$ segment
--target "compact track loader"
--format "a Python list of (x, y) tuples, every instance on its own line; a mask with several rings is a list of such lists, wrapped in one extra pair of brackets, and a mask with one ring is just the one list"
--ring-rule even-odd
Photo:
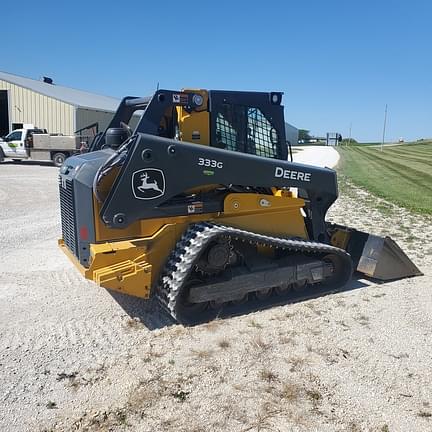
[[(109, 289), (144, 298), (155, 296), (178, 322), (189, 323), (210, 319), (223, 308), (250, 300), (264, 303), (270, 296), (283, 298), (293, 291), (342, 288), (351, 278), (353, 269), (375, 278), (386, 280), (422, 274), (391, 239), (378, 237), (347, 227), (325, 223), (326, 212), (338, 196), (335, 170), (289, 162), (281, 93), (190, 90), (177, 91), (159, 90), (150, 98), (125, 97), (107, 130), (95, 138), (88, 153), (67, 158), (60, 171), (59, 183), (63, 238), (58, 243), (87, 279)], [(128, 124), (140, 118), (133, 130)]]

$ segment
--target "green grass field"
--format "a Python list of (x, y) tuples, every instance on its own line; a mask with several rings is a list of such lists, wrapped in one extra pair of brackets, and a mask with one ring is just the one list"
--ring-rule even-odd
[(416, 212), (426, 214), (432, 214), (432, 141), (426, 142), (383, 147), (383, 151), (380, 150), (380, 146), (370, 146), (364, 147), (360, 145), (347, 147), (337, 147), (341, 157), (338, 169), (356, 184), (365, 188), (374, 194)]

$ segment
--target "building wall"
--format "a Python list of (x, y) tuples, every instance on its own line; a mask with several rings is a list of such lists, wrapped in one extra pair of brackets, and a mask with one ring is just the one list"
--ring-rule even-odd
[(47, 129), (49, 133), (54, 133), (73, 134), (74, 130), (74, 107), (68, 104), (5, 81), (0, 80), (0, 89), (4, 90), (8, 90), (8, 95), (10, 111), (10, 126), (14, 123), (30, 123), (37, 127)]
[(92, 124), (98, 122), (99, 124), (99, 131), (104, 131), (114, 116), (114, 112), (100, 111), (82, 108), (76, 108), (76, 126), (75, 130), (79, 130)]
[(291, 125), (287, 123), (285, 123), (285, 126), (286, 140), (290, 142), (292, 146), (293, 145), (297, 145), (298, 143), (298, 139), (299, 133), (298, 129)]
[[(106, 111), (99, 111), (90, 109), (80, 108), (76, 108), (76, 130), (86, 127), (98, 121), (99, 125), (99, 132), (103, 131), (107, 128), (113, 117), (115, 113)], [(133, 131), (134, 130), (140, 118), (140, 115), (134, 114), (129, 122), (129, 125)]]

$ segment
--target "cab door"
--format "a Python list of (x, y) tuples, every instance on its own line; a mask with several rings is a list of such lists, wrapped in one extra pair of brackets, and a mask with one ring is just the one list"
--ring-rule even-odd
[(4, 149), (5, 156), (15, 158), (23, 158), (27, 157), (26, 150), (24, 144), (25, 135), (25, 131), (17, 130), (12, 132), (5, 137), (6, 145), (3, 147)]

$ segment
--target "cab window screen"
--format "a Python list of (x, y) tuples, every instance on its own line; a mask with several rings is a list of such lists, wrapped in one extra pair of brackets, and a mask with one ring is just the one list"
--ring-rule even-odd
[(218, 113), (216, 118), (217, 138), (217, 147), (223, 148), (228, 150), (237, 151), (237, 134), (236, 130), (232, 127), (231, 123), (226, 119), (222, 113)]
[(222, 105), (220, 110), (217, 114), (216, 121), (216, 146), (228, 150), (244, 152), (244, 138), (245, 120), (244, 107), (236, 105), (225, 104)]
[(272, 125), (259, 108), (238, 105), (224, 104), (216, 114), (216, 141), (215, 146), (223, 149), (242, 152), (270, 158), (280, 158), (279, 145), (279, 138), (277, 132)]
[(260, 156), (272, 158), (278, 158), (278, 142), (279, 140), (277, 132), (261, 111), (257, 108), (247, 108), (247, 153), (254, 154)]

